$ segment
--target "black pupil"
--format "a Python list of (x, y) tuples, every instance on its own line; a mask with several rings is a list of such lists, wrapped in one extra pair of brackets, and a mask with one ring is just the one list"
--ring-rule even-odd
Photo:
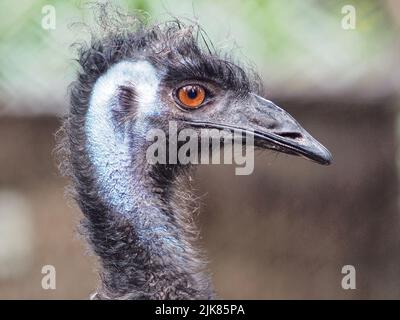
[(192, 87), (189, 90), (188, 88), (187, 94), (190, 99), (194, 99), (196, 98), (198, 93), (196, 88)]

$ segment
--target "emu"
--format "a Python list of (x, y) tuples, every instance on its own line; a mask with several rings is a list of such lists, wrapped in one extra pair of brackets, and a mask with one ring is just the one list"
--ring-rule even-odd
[(270, 101), (263, 98), (256, 78), (229, 58), (221, 55), (205, 39), (202, 45), (198, 39), (202, 33), (196, 26), (186, 25), (177, 20), (153, 26), (138, 25), (134, 30), (114, 29), (82, 46), (79, 52), (80, 71), (71, 87), (71, 105), (62, 128), (63, 171), (70, 177), (75, 198), (84, 216), (83, 225), (89, 244), (99, 259), (101, 284), (92, 299), (214, 299), (215, 295), (202, 253), (194, 244), (198, 233), (193, 222), (193, 207), (182, 194), (190, 192), (187, 181), (193, 166), (180, 164), (150, 164), (144, 155), (151, 142), (146, 140), (146, 132), (155, 127), (167, 131), (169, 122), (176, 121), (179, 130), (208, 128), (249, 133), (253, 136), (256, 147), (305, 157), (321, 164), (330, 164), (331, 154), (296, 122), (289, 114)]

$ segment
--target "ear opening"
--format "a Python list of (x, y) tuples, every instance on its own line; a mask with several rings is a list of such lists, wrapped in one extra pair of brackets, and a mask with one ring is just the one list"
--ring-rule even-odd
[(116, 125), (120, 125), (125, 122), (129, 119), (135, 118), (136, 114), (137, 104), (137, 95), (135, 90), (132, 85), (120, 85), (118, 88), (117, 98), (115, 103), (112, 106), (112, 120)]

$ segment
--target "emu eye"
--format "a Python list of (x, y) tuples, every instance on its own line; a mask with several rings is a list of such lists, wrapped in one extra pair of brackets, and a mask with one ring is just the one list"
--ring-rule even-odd
[(194, 109), (198, 108), (202, 105), (204, 101), (206, 96), (206, 92), (205, 88), (199, 85), (187, 85), (178, 89), (177, 93), (177, 97), (179, 101), (182, 106), (188, 109)]

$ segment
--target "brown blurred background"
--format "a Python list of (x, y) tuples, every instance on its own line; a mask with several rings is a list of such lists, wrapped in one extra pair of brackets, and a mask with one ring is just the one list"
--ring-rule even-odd
[[(226, 2), (205, 1), (200, 5), (178, 5), (177, 1), (155, 1), (118, 1), (124, 8), (147, 10), (156, 20), (165, 18), (164, 12), (197, 17), (218, 46), (225, 47), (234, 42), (238, 58), (253, 61), (265, 80), (267, 97), (286, 109), (310, 132), (331, 150), (334, 156), (334, 164), (326, 168), (298, 158), (268, 152), (257, 153), (254, 173), (249, 176), (235, 176), (233, 166), (201, 166), (196, 174), (197, 191), (202, 203), (198, 219), (202, 234), (201, 244), (208, 254), (215, 287), (220, 297), (265, 299), (288, 298), (338, 298), (343, 299), (400, 298), (399, 152), (400, 124), (398, 115), (400, 72), (399, 38), (400, 6), (396, 1), (335, 1), (323, 4), (317, 1), (296, 1), (284, 4), (280, 1)], [(69, 44), (84, 36), (68, 26), (73, 22), (90, 16), (90, 10), (77, 4), (54, 1), (22, 1), (17, 4), (7, 0), (0, 5), (0, 111), (0, 299), (87, 299), (97, 286), (96, 261), (76, 231), (81, 212), (64, 195), (65, 181), (58, 173), (53, 153), (55, 145), (54, 135), (60, 125), (59, 117), (68, 109), (67, 87), (76, 70)], [(356, 290), (343, 290), (341, 269), (344, 265), (353, 265), (356, 269)], [(56, 269), (56, 290), (44, 290), (41, 285), (43, 265), (53, 265)], [(357, 20), (354, 30), (343, 29), (341, 8), (347, 3), (355, 7)], [(49, 4), (56, 8), (57, 20), (56, 29), (46, 30), (42, 24), (42, 7)], [(221, 13), (220, 19), (213, 18), (208, 12)]]

